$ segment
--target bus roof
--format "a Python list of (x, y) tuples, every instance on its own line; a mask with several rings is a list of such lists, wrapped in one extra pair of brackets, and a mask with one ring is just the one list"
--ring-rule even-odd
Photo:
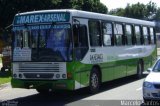
[(148, 21), (137, 19), (124, 17), (120, 16), (116, 16), (105, 14), (90, 12), (78, 10), (72, 9), (58, 9), (56, 10), (47, 10), (35, 11), (20, 13), (16, 14), (16, 16), (22, 15), (37, 14), (41, 13), (54, 12), (68, 12), (74, 17), (88, 18), (91, 19), (97, 19), (106, 21), (117, 22), (132, 24), (137, 24), (151, 26), (155, 26), (155, 22)]

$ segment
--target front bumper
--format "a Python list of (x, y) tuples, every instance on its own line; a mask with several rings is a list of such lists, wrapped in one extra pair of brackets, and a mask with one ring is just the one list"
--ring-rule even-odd
[(153, 87), (151, 88), (143, 88), (143, 97), (144, 99), (153, 100), (160, 100), (160, 89), (157, 89)]
[(46, 89), (61, 90), (74, 90), (75, 87), (73, 86), (75, 85), (74, 80), (26, 80), (16, 79), (12, 78), (11, 83), (12, 87), (15, 88), (19, 88), (34, 89), (38, 89), (36, 88), (41, 89)]

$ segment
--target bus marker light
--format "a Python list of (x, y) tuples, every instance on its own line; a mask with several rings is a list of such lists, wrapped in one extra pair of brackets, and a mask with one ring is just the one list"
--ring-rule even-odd
[(72, 78), (72, 75), (69, 71), (67, 74), (67, 78)]

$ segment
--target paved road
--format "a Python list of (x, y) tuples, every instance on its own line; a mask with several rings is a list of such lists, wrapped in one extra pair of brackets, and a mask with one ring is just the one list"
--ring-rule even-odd
[(6, 87), (0, 90), (0, 100), (2, 105), (6, 106), (5, 103), (18, 103), (18, 106), (36, 106), (34, 105), (43, 106), (59, 106), (65, 105), (72, 106), (79, 105), (83, 106), (87, 105), (96, 106), (102, 106), (100, 105), (102, 102), (103, 106), (104, 104), (108, 106), (114, 106), (108, 104), (114, 104), (112, 103), (116, 102), (119, 104), (116, 106), (120, 106), (121, 105), (121, 101), (119, 100), (128, 100), (139, 101), (141, 102), (137, 105), (143, 105), (142, 102), (142, 85), (144, 78), (136, 81), (134, 77), (129, 78), (125, 78), (118, 80), (106, 83), (103, 84), (99, 93), (92, 95), (87, 93), (87, 89), (83, 89), (72, 92), (67, 93), (65, 92), (54, 93), (49, 95), (41, 95), (36, 92), (36, 90), (31, 90), (33, 89), (28, 90), (24, 89), (12, 89), (9, 85)]

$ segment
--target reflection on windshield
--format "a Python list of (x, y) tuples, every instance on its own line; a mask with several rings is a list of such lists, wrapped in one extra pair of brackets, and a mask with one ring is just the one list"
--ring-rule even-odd
[(57, 25), (52, 28), (42, 29), (30, 29), (26, 31), (22, 30), (16, 30), (14, 31), (15, 33), (14, 48), (20, 47), (22, 48), (27, 47), (32, 48), (31, 55), (32, 60), (30, 61), (71, 61), (72, 59), (71, 51), (72, 51), (72, 44), (70, 39), (71, 37), (70, 25), (68, 24), (64, 25)]
[(67, 31), (63, 29), (59, 29), (55, 30), (53, 28), (50, 32), (49, 36), (47, 40), (47, 48), (50, 48), (51, 49), (56, 53), (60, 55), (61, 55), (61, 57), (65, 60), (67, 60), (67, 55), (66, 55), (68, 50), (67, 49), (69, 45), (69, 37)]
[(155, 72), (160, 72), (160, 59), (156, 64), (153, 70)]
[(16, 34), (15, 39), (14, 46), (17, 47), (22, 47), (22, 33), (19, 31), (15, 31), (15, 36)]

